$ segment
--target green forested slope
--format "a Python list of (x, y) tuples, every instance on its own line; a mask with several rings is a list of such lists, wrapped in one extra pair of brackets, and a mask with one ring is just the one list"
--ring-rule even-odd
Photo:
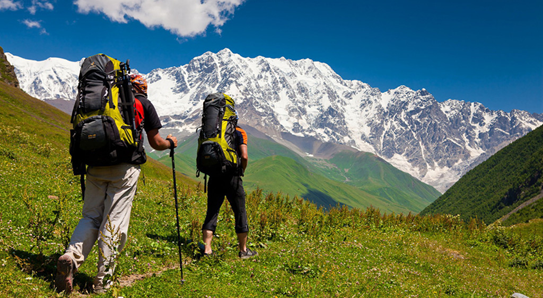
[[(499, 219), (524, 202), (536, 196), (541, 193), (543, 181), (543, 126), (533, 131), (504, 148), (465, 175), (444, 194), (420, 213), (427, 214), (446, 213), (455, 215), (460, 214), (461, 218), (466, 219), (477, 217), (489, 224)], [(513, 216), (508, 222), (510, 224), (535, 218), (543, 217), (541, 202), (531, 205), (521, 212), (522, 216), (515, 221)]]

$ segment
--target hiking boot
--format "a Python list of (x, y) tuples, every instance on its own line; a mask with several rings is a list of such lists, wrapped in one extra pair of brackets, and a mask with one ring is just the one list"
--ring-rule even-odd
[(93, 293), (96, 294), (105, 294), (108, 290), (108, 288), (107, 288), (102, 285), (95, 285), (93, 288)]
[(245, 252), (239, 252), (239, 257), (242, 259), (246, 259), (258, 255), (258, 253), (256, 251), (250, 250), (248, 247)]
[(212, 253), (203, 253), (202, 257), (215, 257), (216, 255), (215, 251), (210, 252)]
[(111, 287), (112, 283), (111, 281), (107, 281), (106, 283), (105, 281), (105, 286), (103, 282), (99, 282), (99, 283), (93, 285), (93, 293), (96, 294), (105, 294)]
[(57, 274), (55, 280), (55, 285), (58, 292), (64, 291), (67, 295), (73, 291), (73, 275), (75, 267), (72, 259), (69, 255), (65, 254), (58, 259), (57, 266)]

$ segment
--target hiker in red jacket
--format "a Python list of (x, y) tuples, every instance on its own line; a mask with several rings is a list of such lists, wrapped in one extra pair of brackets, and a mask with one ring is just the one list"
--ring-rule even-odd
[[(110, 247), (112, 240), (118, 238), (116, 251), (121, 251), (126, 243), (132, 205), (140, 172), (140, 164), (121, 163), (113, 166), (88, 166), (82, 217), (72, 235), (69, 245), (64, 254), (58, 259), (55, 284), (58, 291), (68, 293), (73, 292), (73, 275), (86, 259), (95, 243), (98, 239), (99, 255), (97, 275), (94, 280), (94, 293), (105, 293), (110, 285), (103, 279), (108, 275), (112, 275), (115, 266), (110, 266), (114, 250)], [(147, 83), (141, 75), (132, 75), (131, 79), (136, 99), (136, 111), (139, 105), (142, 110), (135, 113), (144, 119), (138, 119), (146, 132), (148, 141), (152, 148), (156, 150), (164, 150), (177, 147), (177, 139), (169, 134), (165, 140), (159, 134), (159, 130), (162, 126), (153, 104), (147, 98)], [(113, 235), (107, 228), (108, 224), (119, 232)], [(145, 151), (142, 152), (145, 162)]]

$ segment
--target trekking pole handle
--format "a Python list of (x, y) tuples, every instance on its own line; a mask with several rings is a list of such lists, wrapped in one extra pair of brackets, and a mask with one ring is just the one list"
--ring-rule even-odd
[(174, 141), (170, 138), (166, 138), (166, 141), (167, 139), (170, 143), (170, 157), (173, 157), (174, 153), (174, 150), (175, 146)]

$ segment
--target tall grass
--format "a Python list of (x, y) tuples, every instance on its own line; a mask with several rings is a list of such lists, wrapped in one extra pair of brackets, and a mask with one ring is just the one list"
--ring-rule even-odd
[[(436, 296), (503, 297), (519, 291), (531, 297), (541, 297), (543, 286), (531, 280), (543, 277), (542, 270), (543, 240), (537, 235), (520, 237), (514, 229), (498, 226), (487, 227), (477, 219), (466, 223), (457, 216), (445, 215), (425, 216), (383, 213), (373, 207), (362, 210), (338, 206), (326, 212), (303, 199), (281, 194), (264, 194), (259, 189), (247, 195), (247, 207), (250, 226), (249, 246), (258, 251), (260, 255), (248, 261), (238, 261), (233, 213), (226, 202), (221, 211), (213, 245), (219, 256), (202, 258), (197, 244), (201, 237), (201, 226), (205, 215), (206, 199), (200, 188), (182, 184), (178, 189), (183, 243), (177, 243), (174, 207), (171, 191), (171, 181), (147, 176), (145, 185), (141, 184), (135, 200), (129, 239), (117, 270), (120, 279), (143, 274), (152, 274), (128, 287), (116, 288), (114, 294), (125, 297), (151, 296), (156, 297), (259, 297), (264, 296), (303, 297), (358, 296), (381, 297), (423, 297)], [(55, 226), (40, 250), (36, 250), (32, 224), (22, 221), (20, 226), (10, 228), (17, 231), (17, 237), (9, 237), (3, 223), (1, 230), (3, 248), (0, 257), (3, 263), (0, 280), (3, 286), (0, 295), (37, 297), (55, 295), (52, 288), (55, 260), (61, 254), (65, 240), (61, 226)], [(96, 251), (76, 275), (76, 290), (85, 294), (95, 272)], [(177, 244), (182, 246), (186, 284), (180, 285), (177, 268), (161, 272), (166, 268), (176, 268), (178, 264)], [(63, 212), (56, 221), (74, 222), (78, 215)], [(57, 207), (51, 207), (48, 219), (55, 219)], [(52, 198), (36, 197), (35, 201), (41, 204)], [(3, 218), (11, 217), (7, 210), (3, 210)], [(75, 199), (69, 205), (80, 205)]]

